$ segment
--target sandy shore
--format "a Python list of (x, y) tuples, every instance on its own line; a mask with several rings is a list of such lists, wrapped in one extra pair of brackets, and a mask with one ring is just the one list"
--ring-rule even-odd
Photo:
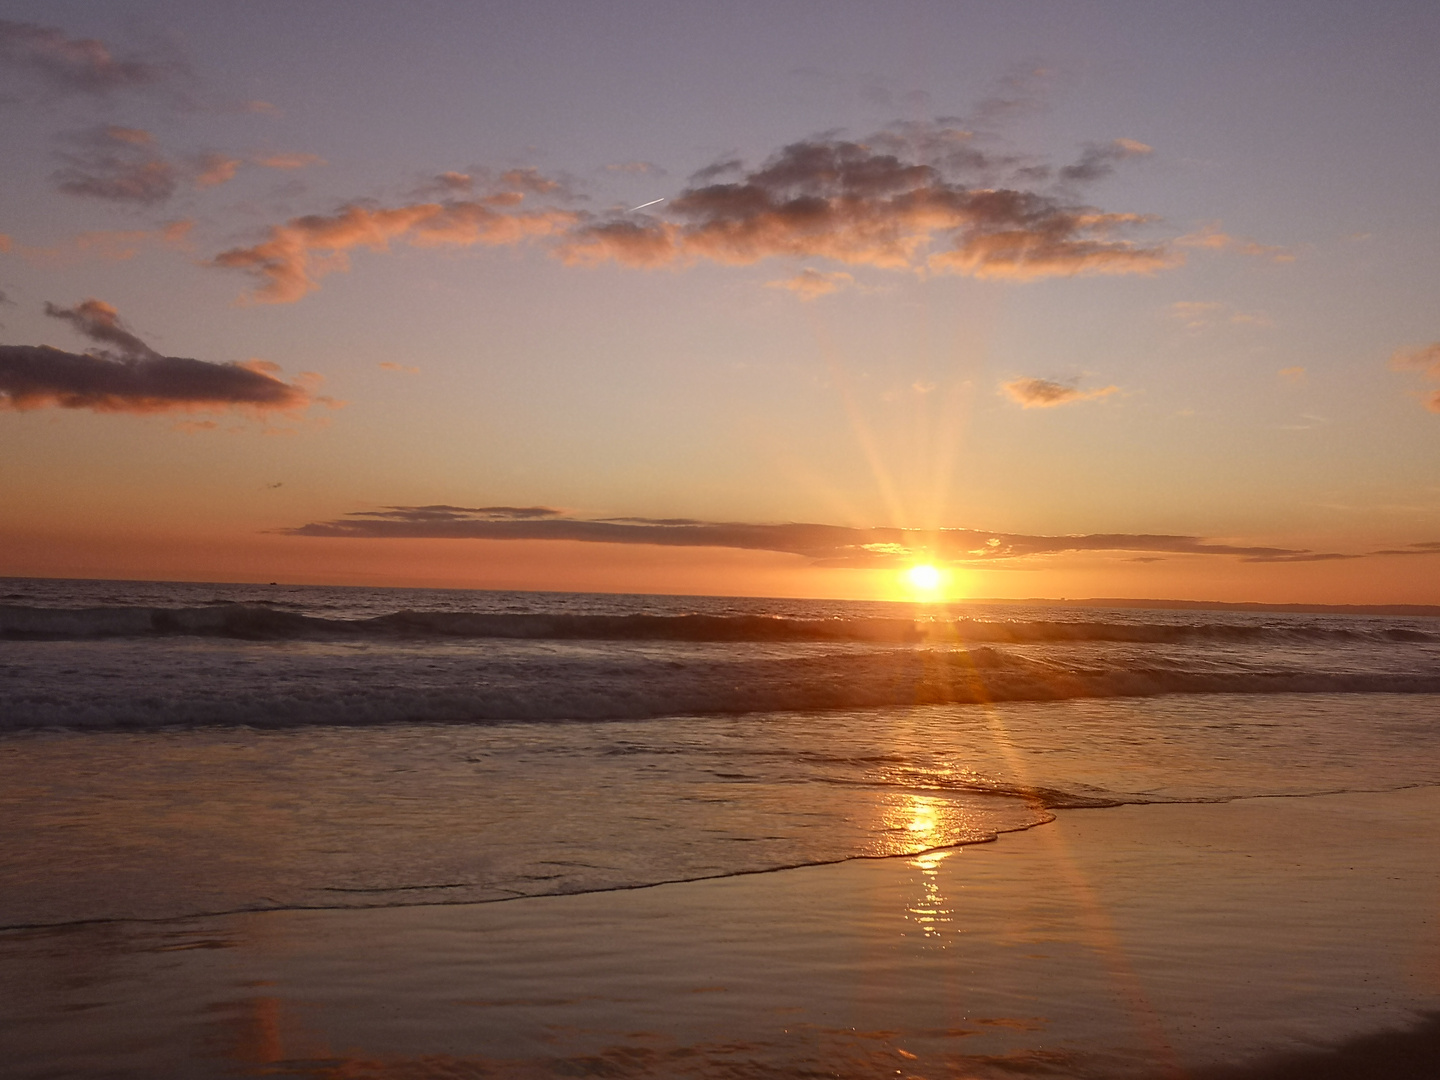
[(297, 1077), (642, 1076), (725, 1077), (897, 1076), (1242, 1076), (1440, 1076), (1440, 1029), (1422, 1014), (1440, 1008), (1440, 845), (1435, 836), (1440, 790), (1066, 811), (1053, 824), (966, 849), (629, 891), (471, 905), (339, 911), (285, 911), (163, 922), (118, 922), (0, 933), (0, 1053), (14, 1077), (292, 1076)]

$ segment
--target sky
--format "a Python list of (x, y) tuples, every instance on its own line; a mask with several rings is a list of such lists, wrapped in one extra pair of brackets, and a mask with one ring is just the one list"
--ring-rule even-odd
[[(1307, 603), (1440, 603), (1440, 69), (1432, 62), (1440, 15), (1435, 4), (1056, 2), (479, 3), (439, 0), (208, 4), (162, 0), (4, 0), (0, 29), (0, 575), (873, 598), (1137, 597)], [(940, 569), (939, 591), (915, 585), (915, 565)]]

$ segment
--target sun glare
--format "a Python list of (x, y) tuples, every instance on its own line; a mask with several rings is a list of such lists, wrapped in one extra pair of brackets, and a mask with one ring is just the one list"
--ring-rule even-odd
[(906, 573), (906, 581), (912, 589), (927, 596), (937, 594), (940, 590), (943, 583), (943, 575), (936, 567), (926, 564), (912, 566)]

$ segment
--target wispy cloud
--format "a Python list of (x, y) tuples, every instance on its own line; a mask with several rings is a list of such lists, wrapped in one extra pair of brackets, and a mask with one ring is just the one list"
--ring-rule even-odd
[(239, 168), (244, 162), (240, 159), (216, 152), (203, 154), (196, 162), (193, 180), (197, 187), (206, 188), (217, 186), (228, 182), (235, 177)]
[(47, 247), (15, 245), (14, 250), (27, 260), (39, 264), (63, 264), (94, 259), (105, 261), (124, 261), (134, 257), (143, 250), (156, 248), (183, 249), (189, 247), (189, 238), (194, 223), (189, 220), (178, 220), (152, 230), (100, 230), (84, 232)]
[(159, 154), (153, 134), (141, 129), (107, 125), (72, 134), (66, 138), (72, 148), (59, 154), (66, 165), (52, 175), (57, 189), (66, 194), (147, 205), (168, 200), (177, 190), (181, 176), (179, 168)]
[(114, 306), (91, 298), (69, 309), (46, 303), (45, 312), (102, 347), (79, 355), (48, 346), (0, 345), (0, 408), (22, 411), (46, 407), (132, 413), (236, 409), (256, 415), (275, 413), (298, 414), (318, 400), (312, 391), (318, 376), (285, 383), (279, 376), (279, 367), (265, 362), (217, 363), (159, 354), (125, 326)]
[(825, 272), (806, 267), (792, 277), (767, 283), (768, 287), (790, 291), (799, 296), (802, 300), (809, 301), (854, 285), (855, 281), (853, 275), (842, 271)]
[(1186, 330), (1195, 332), (1207, 330), (1223, 324), (1268, 327), (1273, 325), (1272, 320), (1262, 312), (1236, 310), (1223, 303), (1211, 301), (1180, 301), (1170, 304), (1166, 310), (1166, 315), (1182, 325)]
[(643, 176), (661, 177), (667, 175), (666, 170), (653, 162), (636, 160), (627, 162), (609, 164), (603, 167), (606, 172)]
[(967, 529), (915, 530), (891, 528), (866, 529), (821, 524), (708, 522), (689, 519), (579, 518), (550, 507), (465, 507), (440, 504), (425, 506), (392, 506), (279, 531), (288, 535), (317, 537), (553, 540), (680, 547), (713, 547), (780, 552), (803, 556), (818, 564), (870, 568), (906, 565), (918, 559), (963, 562), (1003, 560), (1076, 552), (1132, 552), (1235, 557), (1247, 561), (1311, 561), (1352, 557), (1294, 549), (1217, 543), (1193, 536), (1137, 534), (1099, 534), (1056, 536), (998, 533)]
[(281, 170), (296, 170), (325, 164), (325, 160), (318, 155), (306, 153), (283, 153), (256, 156), (252, 159), (254, 163), (263, 167)]
[(1177, 238), (1174, 242), (1179, 246), (1237, 254), (1277, 263), (1293, 262), (1296, 256), (1293, 250), (1280, 246), (1263, 244), (1247, 237), (1236, 237), (1224, 232), (1218, 222), (1210, 222), (1193, 232)]
[(1370, 553), (1379, 556), (1395, 556), (1440, 555), (1440, 541), (1428, 541), (1411, 544), (1402, 549), (1388, 549), (1380, 550)]
[(1100, 399), (1119, 392), (1120, 388), (1114, 385), (1090, 390), (1079, 390), (1078, 385), (1031, 377), (1021, 377), (1002, 384), (1001, 390), (1023, 408), (1047, 408)]
[[(51, 176), (58, 190), (71, 195), (150, 206), (171, 199), (186, 183), (200, 189), (215, 187), (233, 180), (246, 159), (214, 151), (179, 159), (163, 154), (153, 134), (145, 130), (114, 125), (104, 125), (61, 136), (65, 148), (58, 155), (65, 164)], [(284, 159), (269, 158), (255, 161), (279, 168), (300, 168), (301, 164), (273, 164), (278, 160), (299, 161), (303, 154)]]
[(69, 37), (59, 28), (0, 19), (0, 66), (33, 77), (52, 90), (61, 93), (76, 93), (103, 96), (113, 92), (151, 87), (181, 72), (177, 65), (135, 58), (118, 59), (106, 44), (97, 39)]
[[(1397, 350), (1390, 358), (1390, 366), (1393, 371), (1417, 370), (1434, 380), (1440, 380), (1440, 340), (1421, 347)], [(1433, 412), (1440, 413), (1440, 389), (1425, 398), (1426, 408)]]
[(392, 361), (380, 361), (377, 366), (383, 370), (407, 374), (419, 374), (421, 369), (417, 366), (404, 364)]

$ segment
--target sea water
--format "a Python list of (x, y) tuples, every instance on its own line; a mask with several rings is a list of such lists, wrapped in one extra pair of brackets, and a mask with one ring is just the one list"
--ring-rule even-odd
[(47, 926), (94, 919), (161, 918), (245, 910), (455, 903), (626, 888), (948, 848), (1043, 824), (1071, 809), (1403, 789), (1440, 783), (1440, 619), (1413, 616), (1011, 605), (920, 605), (828, 601), (10, 579), (0, 581), (0, 854), (0, 927)]
[(1440, 1069), (1440, 849), (1429, 821), (1440, 811), (1440, 620), (1400, 609), (1375, 614), (1026, 604), (919, 605), (822, 601), (0, 579), (0, 1058), (15, 1076), (395, 1078), (513, 1076), (1121, 1078), (1431, 1077)]

